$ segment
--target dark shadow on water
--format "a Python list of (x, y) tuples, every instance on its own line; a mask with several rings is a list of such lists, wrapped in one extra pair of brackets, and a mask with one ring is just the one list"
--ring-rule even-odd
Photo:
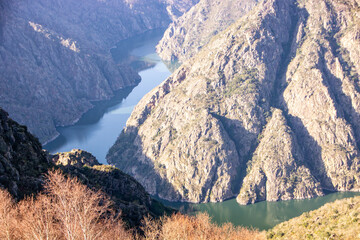
[[(113, 107), (121, 103), (131, 92), (136, 86), (132, 87), (128, 87), (124, 89), (117, 91), (112, 99), (97, 102), (93, 102), (94, 107), (87, 112), (83, 114), (80, 120), (73, 126), (85, 126), (94, 125), (98, 123), (106, 113), (110, 111), (112, 107)], [(59, 148), (65, 144), (67, 140), (64, 136), (60, 134), (57, 138), (44, 146), (50, 153)], [(68, 127), (59, 127), (56, 129), (60, 132), (62, 132), (61, 130)]]
[(83, 115), (83, 117), (74, 125), (87, 125), (94, 124), (98, 123), (100, 119), (104, 116), (104, 114), (108, 112), (111, 107), (115, 106), (123, 101), (132, 91), (136, 86), (132, 87), (128, 87), (124, 89), (122, 89), (116, 92), (114, 97), (112, 99), (93, 103), (96, 106), (90, 110)]
[[(157, 67), (160, 61), (154, 50), (156, 45), (163, 35), (164, 29), (158, 29), (140, 35), (127, 40), (121, 41), (115, 47), (110, 50), (113, 59), (120, 65), (129, 65), (138, 72), (142, 77), (141, 72), (145, 72), (145, 80), (150, 83), (143, 84), (143, 81), (139, 81), (136, 86), (128, 87), (114, 93), (114, 97), (112, 99), (108, 100), (93, 102), (94, 107), (83, 115), (77, 123), (71, 126), (61, 127), (57, 128), (58, 132), (65, 135), (61, 135), (53, 141), (45, 145), (44, 148), (51, 152), (60, 151), (69, 151), (67, 144), (70, 142), (74, 143), (74, 148), (79, 147), (84, 148), (96, 155), (97, 152), (103, 144), (99, 138), (99, 144), (95, 144), (93, 140), (88, 140), (95, 135), (92, 135), (96, 130), (102, 128), (100, 124), (105, 115), (117, 109), (117, 107), (128, 107), (130, 108), (138, 102), (133, 102), (136, 95), (144, 95), (143, 91), (139, 91), (139, 87), (147, 89), (156, 85), (152, 86), (150, 81), (154, 82), (154, 76), (152, 76), (146, 71)], [(126, 116), (124, 112), (119, 120), (118, 124), (122, 124)], [(79, 133), (69, 134), (70, 129), (78, 132)], [(114, 119), (111, 123), (112, 124), (116, 123)], [(121, 130), (115, 133), (116, 135), (120, 133)], [(126, 105), (120, 105), (125, 101)], [(155, 69), (154, 73), (159, 73)], [(108, 120), (106, 124), (110, 124)], [(88, 141), (90, 145), (86, 145)], [(111, 146), (106, 146), (107, 149)], [(150, 75), (152, 78), (148, 79)], [(164, 77), (162, 75), (158, 77)], [(75, 136), (76, 140), (73, 140)]]

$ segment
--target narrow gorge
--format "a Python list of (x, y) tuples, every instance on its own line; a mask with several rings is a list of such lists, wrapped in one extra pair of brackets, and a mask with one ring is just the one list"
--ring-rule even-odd
[(197, 2), (196, 0), (166, 1), (160, 0), (142, 1), (115, 0), (99, 1), (95, 0), (85, 1), (49, 1), (45, 0), (25, 1), (13, 1), (5, 0), (0, 3), (0, 65), (1, 79), (0, 105), (17, 121), (28, 126), (30, 131), (38, 137), (43, 144), (59, 136), (56, 127), (70, 125), (77, 121), (83, 114), (93, 107), (93, 102), (111, 99), (118, 90), (128, 87), (134, 87), (140, 80), (139, 75), (126, 63), (116, 64), (111, 57), (110, 48), (120, 41), (140, 34), (152, 29), (165, 28), (174, 19), (181, 15)]
[(360, 191), (359, 132), (359, 51), (359, 2), (354, 0), (340, 1), (334, 0), (306, 1), (264, 0), (225, 30), (212, 38), (195, 56), (184, 62), (178, 70), (158, 87), (146, 95), (135, 108), (124, 130), (107, 155), (108, 162), (117, 166), (140, 181), (151, 194), (170, 201), (215, 202), (235, 197), (241, 205), (266, 200), (271, 201), (309, 198), (323, 195), (325, 191)]

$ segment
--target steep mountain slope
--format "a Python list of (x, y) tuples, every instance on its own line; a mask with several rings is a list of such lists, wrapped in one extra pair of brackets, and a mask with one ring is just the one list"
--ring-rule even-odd
[(100, 190), (108, 194), (115, 203), (113, 207), (117, 210), (121, 210), (123, 219), (132, 227), (139, 226), (141, 221), (144, 216), (160, 216), (173, 210), (166, 208), (160, 203), (152, 199), (142, 186), (132, 177), (111, 166), (102, 165), (89, 153), (79, 150), (74, 150), (68, 153), (60, 153), (50, 157), (47, 152), (43, 150), (38, 140), (28, 132), (26, 127), (20, 125), (8, 117), (8, 114), (0, 108), (0, 188), (7, 189), (14, 198), (18, 200), (30, 195), (35, 194), (42, 190), (44, 174), (50, 170), (56, 168), (60, 169), (65, 173), (78, 178), (83, 183), (92, 189)]
[(169, 15), (173, 21), (174, 21), (185, 13), (193, 6), (199, 2), (199, 0), (160, 0), (167, 4), (167, 10)]
[(360, 197), (339, 200), (333, 203), (328, 203), (319, 209), (305, 213), (298, 217), (280, 224), (268, 231), (267, 236), (268, 239), (337, 239), (360, 239), (359, 217), (360, 213)]
[(305, 165), (303, 155), (294, 135), (287, 123), (281, 110), (275, 109), (270, 120), (262, 134), (263, 136), (260, 143), (248, 164), (249, 171), (243, 182), (243, 186), (237, 200), (240, 204), (246, 204), (264, 200), (273, 201), (293, 199), (302, 199), (322, 195), (322, 191), (319, 184), (312, 176), (310, 171)]
[(359, 25), (359, 3), (355, 1), (320, 0), (293, 1), (281, 0), (263, 0), (251, 11), (223, 32), (214, 37), (195, 57), (186, 62), (162, 84), (144, 97), (134, 110), (125, 128), (107, 156), (108, 161), (138, 179), (150, 193), (166, 199), (196, 202), (219, 201), (236, 196), (239, 192), (238, 201), (243, 204), (264, 200), (275, 200), (313, 197), (323, 194), (322, 189), (337, 191), (360, 191), (359, 133), (358, 111), (359, 79)]
[(256, 4), (257, 0), (242, 0), (238, 1), (226, 0), (221, 1), (213, 0), (202, 0), (189, 11), (170, 25), (164, 34), (163, 38), (159, 43), (157, 47), (157, 51), (162, 59), (169, 61), (173, 61), (178, 60), (183, 62), (196, 54), (202, 47), (208, 43), (213, 36), (225, 29), (250, 10)]
[[(239, 21), (224, 32), (216, 36), (197, 56), (186, 63), (159, 87), (145, 96), (135, 109), (127, 123), (126, 128), (110, 151), (107, 159), (140, 181), (151, 194), (156, 194), (165, 199), (197, 202), (210, 201), (219, 201), (235, 196), (238, 192), (241, 171), (255, 144), (265, 122), (265, 116), (270, 109), (269, 101), (277, 73), (267, 69), (277, 69), (283, 52), (282, 45), (288, 42), (291, 24), (290, 5), (287, 1), (266, 1), (243, 19)], [(273, 15), (274, 10), (284, 14)], [(271, 28), (276, 25), (276, 29)]]
[(69, 0), (61, 1), (36, 0), (32, 1), (13, 1), (5, 0), (0, 3), (1, 12), (0, 17), (0, 106), (7, 110), (14, 119), (28, 126), (30, 131), (38, 137), (42, 143), (54, 138), (57, 134), (55, 127), (72, 124), (86, 111), (92, 107), (91, 101), (105, 100), (111, 98), (117, 90), (136, 85), (140, 78), (127, 64), (116, 64), (111, 58), (109, 49), (117, 42), (152, 29), (165, 27), (171, 22), (166, 8), (175, 4), (180, 10), (178, 14), (190, 7), (192, 1), (176, 1), (176, 4), (169, 1), (152, 0), (142, 1), (109, 0), (105, 1), (89, 0), (73, 1)]
[(53, 165), (42, 148), (38, 140), (28, 132), (26, 127), (20, 125), (9, 118), (7, 113), (0, 108), (0, 187), (8, 189), (9, 193), (11, 194), (16, 198), (22, 198), (26, 195), (31, 194), (40, 190), (42, 185), (41, 176), (43, 174)]

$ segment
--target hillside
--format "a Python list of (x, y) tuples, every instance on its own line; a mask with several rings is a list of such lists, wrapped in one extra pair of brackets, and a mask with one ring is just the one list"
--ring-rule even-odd
[(38, 194), (43, 190), (44, 182), (44, 176), (49, 170), (58, 169), (72, 177), (77, 177), (84, 185), (93, 190), (100, 190), (108, 195), (114, 203), (113, 207), (117, 212), (122, 211), (122, 218), (129, 227), (138, 227), (144, 217), (148, 216), (157, 217), (173, 211), (150, 197), (143, 187), (132, 177), (122, 172), (117, 168), (106, 165), (102, 165), (89, 153), (77, 149), (67, 153), (59, 153), (53, 156), (49, 155), (42, 147), (38, 140), (28, 132), (26, 127), (20, 125), (8, 117), (8, 114), (0, 108), (0, 189), (6, 189), (17, 201), (37, 193)]
[(360, 191), (359, 129), (359, 51), (359, 5), (358, 1), (316, 0), (295, 1), (279, 0), (264, 0), (224, 31), (215, 36), (199, 53), (185, 63), (157, 88), (146, 95), (135, 108), (124, 130), (108, 153), (107, 160), (138, 180), (149, 193), (171, 201), (208, 202), (222, 201), (235, 196), (240, 204), (247, 204), (265, 200), (271, 201), (308, 198), (323, 195), (323, 190), (342, 191)]
[(238, 19), (249, 11), (257, 2), (257, 0), (243, 0), (239, 1), (225, 0), (221, 1), (211, 0), (202, 0), (189, 11), (172, 23), (169, 26), (157, 47), (157, 51), (162, 59), (169, 61), (178, 61), (182, 62), (194, 56), (202, 47), (208, 43), (213, 36), (224, 30)]
[(85, 1), (50, 1), (46, 0), (24, 1), (14, 1), (6, 0), (0, 2), (0, 106), (9, 112), (10, 116), (20, 123), (28, 126), (30, 131), (38, 137), (42, 143), (49, 141), (58, 135), (55, 127), (73, 124), (82, 114), (93, 107), (92, 101), (106, 100), (114, 96), (116, 91), (128, 87), (133, 87), (139, 82), (140, 78), (138, 74), (124, 63), (116, 64), (110, 56), (110, 48), (119, 41), (145, 32), (154, 29), (166, 27), (171, 21), (167, 8), (173, 6), (179, 16), (196, 1), (170, 1), (154, 0), (140, 1), (116, 0), (99, 1), (95, 0)]
[(359, 221), (360, 207), (360, 197), (351, 198), (337, 201), (333, 203), (329, 203), (314, 211), (307, 212), (296, 218), (280, 224), (268, 231), (267, 236), (268, 239), (337, 239), (360, 239), (360, 225)]

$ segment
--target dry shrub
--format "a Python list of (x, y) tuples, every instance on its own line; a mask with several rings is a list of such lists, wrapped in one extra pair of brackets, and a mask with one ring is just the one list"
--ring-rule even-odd
[(111, 202), (108, 197), (99, 191), (94, 191), (81, 184), (76, 178), (67, 178), (58, 171), (48, 173), (45, 186), (46, 194), (40, 194), (35, 198), (27, 198), (15, 205), (10, 195), (5, 191), (0, 191), (0, 239), (38, 240), (49, 239), (86, 240), (101, 240), (132, 239), (132, 234), (124, 228), (122, 221), (114, 213), (110, 208)]
[(35, 199), (32, 197), (24, 200), (18, 203), (17, 208), (17, 214), (16, 219), (19, 227), (19, 231), (17, 233), (17, 238), (27, 240), (38, 239), (60, 239), (59, 230), (59, 225), (55, 215), (51, 200), (48, 196), (44, 195), (40, 195)]
[(0, 239), (15, 239), (16, 225), (14, 221), (14, 217), (16, 213), (15, 208), (14, 202), (12, 198), (8, 192), (4, 190), (0, 189)]
[(178, 214), (176, 214), (170, 217), (165, 217), (160, 220), (151, 220), (148, 218), (144, 220), (144, 225), (143, 229), (146, 239), (155, 240), (155, 239), (168, 240), (210, 240), (214, 239), (219, 240), (236, 240), (234, 239), (244, 240), (265, 239), (265, 233), (260, 232), (240, 227), (235, 227), (229, 223), (222, 226), (218, 226), (212, 223), (210, 217), (206, 214), (203, 213), (196, 216), (189, 216)]

